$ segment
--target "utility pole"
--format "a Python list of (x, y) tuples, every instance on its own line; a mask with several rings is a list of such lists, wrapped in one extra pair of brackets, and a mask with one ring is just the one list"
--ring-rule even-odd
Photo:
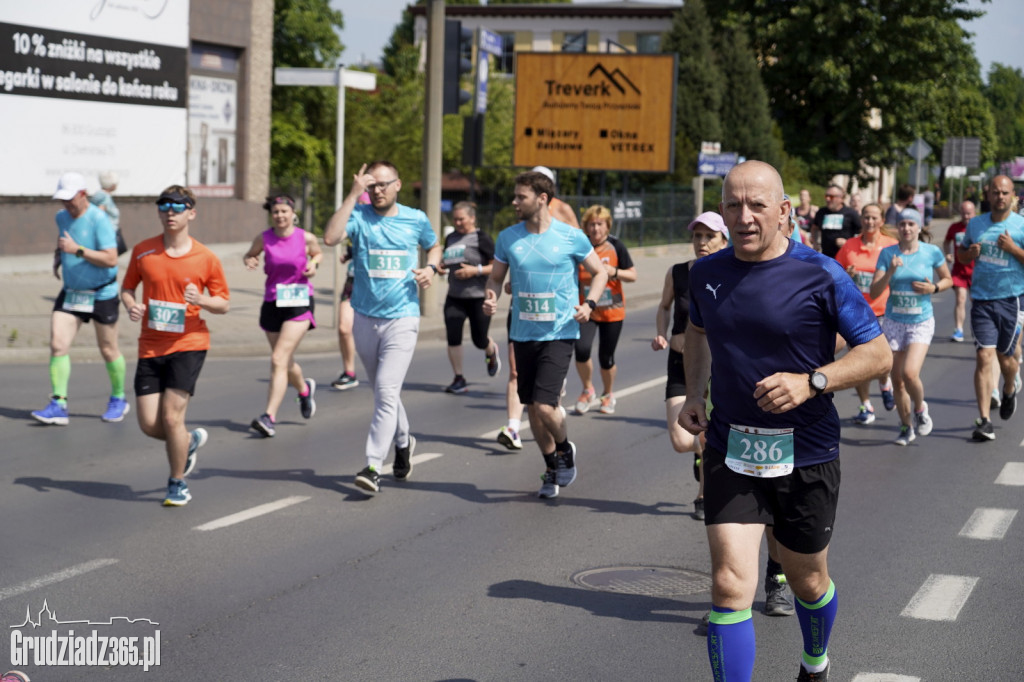
[[(439, 240), (442, 240), (440, 203), (441, 197), (443, 117), (443, 77), (445, 16), (445, 0), (427, 0), (427, 40), (425, 102), (426, 106), (423, 140), (423, 162), (421, 192), (421, 208), (426, 214)], [(420, 293), (421, 316), (438, 315), (438, 287), (432, 286)]]

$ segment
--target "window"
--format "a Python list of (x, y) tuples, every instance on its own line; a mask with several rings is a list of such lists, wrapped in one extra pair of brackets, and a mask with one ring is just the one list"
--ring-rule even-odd
[(503, 73), (512, 74), (514, 70), (515, 33), (499, 33), (502, 40), (502, 54), (494, 60), (494, 71), (498, 73)]
[(587, 31), (576, 33), (566, 33), (561, 48), (563, 52), (587, 52)]
[(661, 34), (655, 33), (637, 33), (637, 53), (644, 54), (655, 54), (661, 52)]

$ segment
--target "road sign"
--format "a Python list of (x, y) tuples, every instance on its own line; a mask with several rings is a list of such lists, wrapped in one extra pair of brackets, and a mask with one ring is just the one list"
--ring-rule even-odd
[(622, 200), (620, 199), (613, 204), (613, 219), (616, 221), (628, 219), (643, 219), (643, 200)]
[(705, 154), (717, 154), (721, 153), (721, 143), (716, 141), (702, 141), (700, 153)]
[(725, 176), (738, 163), (739, 157), (738, 153), (734, 152), (728, 152), (724, 153), (710, 154), (703, 153), (699, 154), (698, 159), (697, 171), (699, 175)]
[(932, 153), (932, 148), (926, 141), (919, 137), (907, 148), (907, 153), (917, 161), (920, 161)]
[(980, 164), (980, 138), (974, 137), (952, 137), (945, 140), (942, 153), (942, 166), (963, 166), (977, 168)]
[(678, 56), (674, 54), (561, 53), (516, 53), (516, 85), (513, 164), (517, 166), (653, 172), (673, 171), (676, 72)]
[(503, 40), (499, 34), (483, 28), (479, 28), (478, 41), (478, 50), (490, 54), (501, 57), (503, 53)]

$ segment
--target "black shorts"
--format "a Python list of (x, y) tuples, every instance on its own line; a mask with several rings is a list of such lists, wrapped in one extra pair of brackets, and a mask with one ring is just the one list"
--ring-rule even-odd
[(468, 318), (472, 341), (475, 347), (481, 350), (486, 350), (489, 346), (489, 338), (488, 334), (491, 317), (483, 312), (484, 298), (457, 298), (447, 297), (444, 304), (444, 314), (448, 347), (461, 347), (465, 323)]
[(259, 322), (261, 329), (268, 332), (276, 333), (281, 331), (283, 323), (298, 318), (309, 319), (311, 329), (315, 327), (315, 319), (313, 314), (315, 310), (315, 300), (311, 297), (309, 301), (310, 305), (306, 307), (276, 307), (276, 301), (264, 301), (261, 307)]
[(825, 549), (831, 540), (835, 520), (840, 482), (840, 463), (838, 458), (829, 462), (796, 468), (789, 475), (773, 478), (759, 478), (735, 473), (726, 466), (724, 454), (708, 446), (704, 453), (705, 499), (705, 524), (740, 523), (773, 525), (775, 536), (782, 545), (794, 552), (812, 554)]
[(535, 403), (556, 406), (560, 403), (562, 386), (572, 359), (575, 339), (566, 340), (534, 341), (516, 341), (513, 345), (518, 379), (517, 391), (521, 404), (528, 405)]
[(198, 377), (206, 358), (206, 351), (182, 351), (163, 356), (138, 359), (134, 387), (136, 396), (161, 393), (170, 388), (181, 390), (193, 396)]
[(340, 302), (345, 302), (350, 300), (352, 296), (354, 281), (354, 276), (347, 276), (343, 286), (339, 301)]
[(684, 370), (683, 357), (682, 353), (669, 348), (667, 366), (667, 379), (665, 397), (666, 400), (676, 397), (684, 397), (686, 394), (686, 380)]
[(119, 304), (121, 300), (116, 296), (110, 299), (94, 301), (94, 310), (89, 313), (76, 311), (64, 310), (63, 305), (65, 300), (66, 290), (62, 289), (55, 301), (53, 311), (58, 311), (73, 315), (86, 323), (95, 320), (97, 324), (112, 325), (118, 321), (120, 308)]

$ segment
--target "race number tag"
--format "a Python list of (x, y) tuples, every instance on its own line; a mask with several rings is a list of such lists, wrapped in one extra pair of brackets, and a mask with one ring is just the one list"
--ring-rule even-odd
[[(597, 307), (600, 308), (609, 307), (613, 305), (612, 295), (610, 290), (607, 286), (603, 291), (601, 297), (596, 302)], [(589, 298), (590, 286), (586, 286), (584, 289), (584, 298), (585, 300)]]
[(729, 469), (739, 474), (763, 478), (771, 478), (783, 476), (792, 472), (794, 467), (794, 429), (772, 429), (734, 425), (730, 425), (726, 458), (725, 462)]
[(94, 310), (96, 292), (93, 291), (65, 290), (65, 296), (62, 307), (63, 310), (69, 312), (92, 313)]
[(1006, 256), (1006, 252), (1002, 249), (994, 242), (985, 241), (981, 243), (981, 253), (979, 257), (980, 261), (1000, 267), (1006, 267), (1010, 264)]
[(157, 331), (171, 333), (183, 333), (185, 328), (186, 304), (150, 299), (147, 307), (149, 328)]
[(400, 279), (405, 277), (412, 268), (412, 256), (407, 250), (401, 250), (369, 249), (368, 275), (372, 278)]
[(280, 283), (276, 285), (276, 307), (309, 307), (309, 285), (300, 283), (290, 284), (282, 284)]
[(519, 293), (517, 297), (519, 319), (534, 322), (552, 322), (556, 320), (555, 293)]
[(913, 291), (894, 291), (891, 292), (890, 298), (893, 313), (907, 315), (920, 315), (923, 311), (920, 295)]
[(822, 230), (842, 230), (844, 218), (842, 214), (837, 213), (835, 214), (830, 214), (823, 217)]
[(443, 255), (443, 262), (445, 267), (449, 268), (455, 265), (462, 264), (465, 260), (465, 256), (466, 244), (460, 243), (451, 246), (444, 250)]
[(864, 294), (869, 294), (871, 284), (873, 280), (874, 272), (855, 271), (854, 278), (855, 283), (859, 290)]

